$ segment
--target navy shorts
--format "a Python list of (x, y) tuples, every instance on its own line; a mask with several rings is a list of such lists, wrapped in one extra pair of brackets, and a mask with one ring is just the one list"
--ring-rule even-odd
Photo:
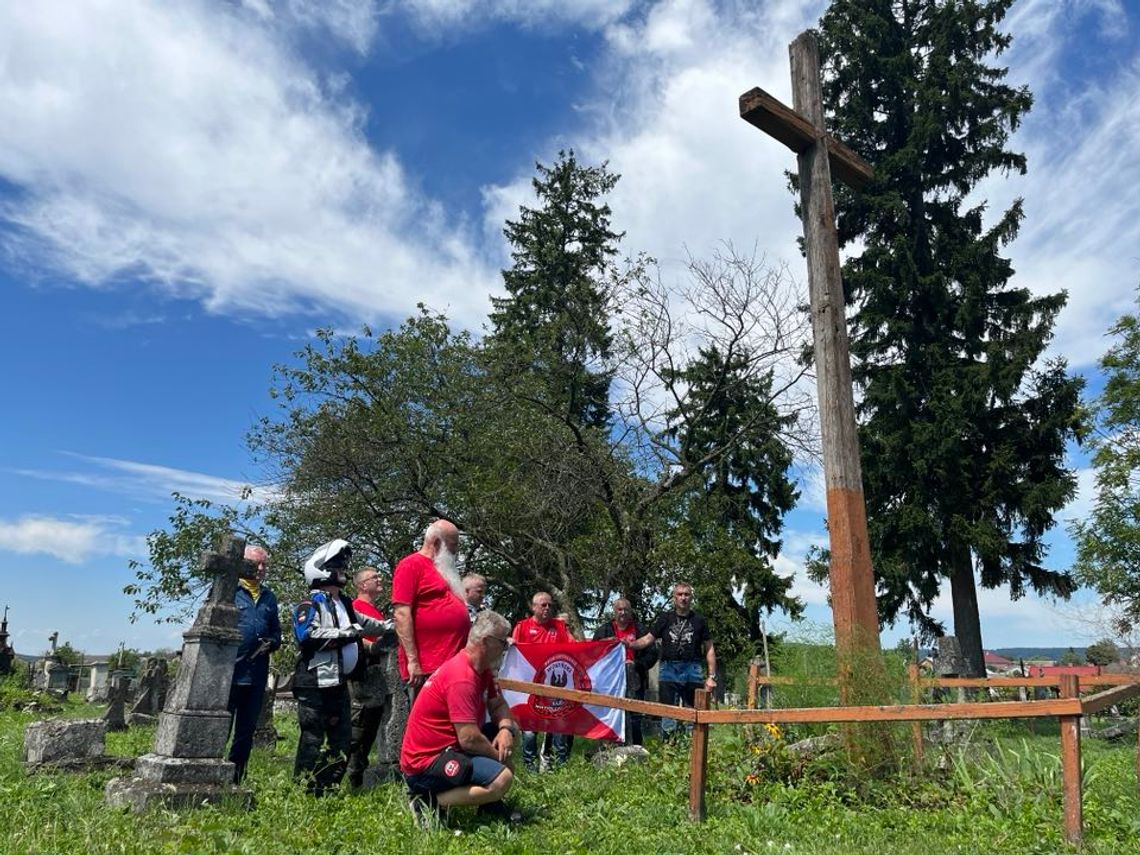
[(409, 792), (418, 795), (437, 794), (457, 787), (470, 785), (487, 786), (499, 776), (506, 766), (491, 758), (483, 756), (471, 756), (455, 750), (449, 749), (441, 753), (424, 772), (405, 776)]

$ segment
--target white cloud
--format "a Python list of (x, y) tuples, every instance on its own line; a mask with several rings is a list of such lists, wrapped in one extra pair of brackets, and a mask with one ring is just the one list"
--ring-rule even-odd
[[(596, 95), (577, 104), (586, 125), (582, 131), (558, 143), (571, 145), (589, 162), (606, 160), (623, 177), (612, 196), (615, 224), (628, 232), (623, 247), (628, 252), (647, 251), (661, 261), (666, 273), (678, 271), (687, 248), (696, 256), (706, 255), (724, 239), (744, 248), (757, 243), (773, 264), (794, 258), (793, 274), (802, 281), (795, 242), (799, 229), (783, 174), (796, 163), (789, 150), (738, 118), (737, 96), (758, 85), (789, 101), (788, 42), (813, 19), (806, 13), (820, 4), (799, 2), (768, 3), (758, 11), (702, 0), (667, 0), (653, 5), (644, 16), (615, 23), (606, 32), (608, 50), (600, 65)], [(486, 231), (490, 233), (530, 195), (528, 167), (509, 186), (486, 188)]]
[(559, 25), (572, 24), (589, 29), (597, 29), (621, 18), (634, 4), (633, 0), (402, 0), (388, 4), (389, 11), (399, 11), (409, 15), (422, 31), (437, 32), (442, 28), (481, 26), (495, 20), (515, 23), (530, 27), (548, 29)]
[(96, 555), (137, 556), (145, 555), (145, 538), (126, 535), (119, 531), (122, 521), (104, 517), (72, 518), (28, 515), (10, 520), (0, 519), (0, 549), (23, 555), (47, 555), (72, 564), (79, 564)]
[[(201, 2), (174, 4), (89, 0), (62, 7), (49, 3), (5, 4), (0, 13), (0, 122), (7, 129), (0, 143), (0, 176), (20, 189), (0, 210), (10, 261), (33, 270), (47, 266), (93, 286), (142, 278), (177, 294), (198, 297), (212, 310), (243, 309), (271, 314), (321, 305), (370, 320), (410, 314), (419, 300), (463, 318), (481, 315), (496, 277), (478, 256), (463, 226), (418, 192), (394, 154), (371, 150), (362, 132), (363, 110), (326, 85), (301, 63), (276, 31), (245, 11)], [(292, 2), (288, 7), (294, 17), (325, 10), (314, 22), (344, 33), (360, 30), (369, 4)]]
[(226, 504), (234, 504), (245, 500), (261, 503), (273, 499), (277, 494), (274, 488), (160, 465), (104, 457), (67, 454), (73, 459), (87, 465), (81, 470), (16, 469), (12, 471), (23, 476), (70, 483), (93, 488), (123, 493), (140, 498), (169, 498), (175, 491), (192, 499), (205, 499)]
[(829, 545), (826, 531), (808, 531), (796, 529), (787, 529), (783, 534), (783, 547), (773, 564), (777, 573), (782, 576), (794, 576), (791, 594), (810, 606), (826, 606), (829, 594), (828, 586), (817, 583), (808, 578), (803, 565), (809, 550), (813, 548), (825, 548)]
[[(1067, 290), (1070, 301), (1058, 320), (1053, 351), (1065, 355), (1075, 368), (1094, 364), (1106, 347), (1103, 336), (1109, 325), (1132, 306), (1133, 289), (1140, 278), (1140, 256), (1130, 248), (1140, 245), (1140, 223), (1128, 190), (1140, 183), (1140, 164), (1131, 155), (1132, 141), (1140, 137), (1140, 59), (1134, 54), (1119, 64), (1101, 63), (1095, 79), (1073, 73), (1068, 64), (1076, 53), (1086, 58), (1127, 45), (1129, 23), (1122, 4), (1108, 0), (1063, 3), (1052, 0), (1024, 0), (1013, 7), (1004, 28), (1015, 35), (1012, 50), (1001, 61), (1010, 65), (1009, 84), (1028, 85), (1034, 96), (1034, 106), (1010, 146), (1028, 156), (1028, 174), (1024, 177), (995, 176), (983, 183), (976, 196), (989, 198), (991, 216), (1005, 210), (1015, 197), (1024, 196), (1026, 217), (1019, 237), (1009, 250), (1017, 273), (1013, 283), (1043, 294)], [(1100, 44), (1086, 44), (1091, 31)]]
[[(790, 104), (787, 44), (803, 29), (814, 24), (824, 4), (808, 0), (767, 3), (757, 7), (703, 0), (662, 0), (612, 23), (606, 30), (607, 50), (599, 64), (597, 92), (576, 105), (584, 123), (580, 131), (560, 137), (556, 146), (574, 146), (587, 161), (607, 160), (623, 176), (612, 197), (616, 225), (626, 230), (625, 250), (645, 250), (661, 259), (666, 270), (682, 261), (684, 247), (701, 256), (725, 238), (745, 247), (756, 243), (775, 262), (786, 258), (799, 279), (805, 279), (795, 242), (801, 232), (783, 176), (795, 163), (790, 151), (738, 118), (736, 96), (757, 85)], [(1016, 196), (1025, 196), (1027, 217), (1019, 240), (1009, 249), (1017, 274), (1013, 283), (1043, 294), (1067, 288), (1071, 299), (1057, 321), (1054, 351), (1067, 355), (1074, 366), (1091, 365), (1104, 349), (1103, 334), (1110, 322), (1132, 306), (1133, 288), (1140, 279), (1140, 257), (1127, 248), (1140, 245), (1140, 222), (1127, 189), (1140, 184), (1140, 161), (1133, 157), (1130, 142), (1140, 137), (1140, 61), (1134, 57), (1093, 82), (1072, 78), (1068, 65), (1075, 53), (1092, 49), (1083, 43), (1092, 29), (1107, 48), (1119, 47), (1129, 25), (1121, 3), (1025, 0), (1014, 7), (1004, 27), (1015, 34), (1014, 49), (998, 62), (1011, 64), (1010, 83), (1030, 85), (1036, 105), (1010, 145), (1027, 153), (1031, 170), (1026, 178), (997, 176), (980, 186), (977, 198), (988, 198), (991, 216), (1005, 209)], [(524, 165), (513, 183), (485, 189), (485, 234), (489, 235), (529, 197), (529, 172)]]
[(243, 6), (254, 14), (263, 22), (276, 24), (287, 30), (291, 28), (317, 30), (319, 35), (328, 34), (343, 41), (359, 53), (366, 53), (376, 35), (379, 23), (380, 9), (377, 0), (285, 0), (276, 4), (269, 0), (241, 0)]

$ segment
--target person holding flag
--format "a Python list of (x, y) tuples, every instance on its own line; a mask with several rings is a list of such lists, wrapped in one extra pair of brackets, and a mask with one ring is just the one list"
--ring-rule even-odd
[[(690, 584), (683, 582), (673, 585), (673, 609), (660, 615), (650, 631), (633, 641), (623, 638), (622, 643), (636, 651), (645, 649), (660, 638), (661, 644), (660, 664), (658, 673), (660, 701), (664, 704), (692, 707), (696, 689), (702, 685), (702, 660), (707, 667), (707, 676), (703, 681), (704, 688), (711, 693), (716, 687), (716, 655), (710, 631), (704, 617), (692, 609), (693, 590)], [(662, 718), (661, 724), (663, 739), (669, 739), (677, 729), (677, 720)]]
[[(540, 591), (533, 595), (531, 602), (531, 616), (518, 622), (512, 633), (513, 642), (523, 644), (569, 642), (574, 641), (564, 620), (553, 616), (553, 600), (550, 592)], [(537, 732), (528, 731), (523, 734), (523, 762), (526, 769), (532, 772), (539, 772), (539, 757)], [(571, 744), (564, 734), (552, 734), (555, 766), (560, 766), (568, 762)]]
[[(626, 687), (626, 698), (644, 700), (649, 670), (657, 663), (657, 645), (650, 645), (636, 652), (630, 647), (625, 647)], [(617, 639), (622, 642), (635, 640), (643, 634), (634, 616), (630, 601), (624, 597), (613, 601), (613, 619), (602, 623), (594, 633), (594, 640)], [(643, 745), (641, 713), (627, 713), (628, 728), (625, 738), (626, 744)]]

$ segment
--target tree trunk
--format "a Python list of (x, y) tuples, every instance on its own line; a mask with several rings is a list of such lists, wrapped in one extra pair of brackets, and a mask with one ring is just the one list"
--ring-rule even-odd
[(969, 549), (965, 545), (956, 544), (951, 547), (951, 590), (953, 607), (954, 629), (968, 673), (962, 676), (985, 677), (984, 660), (976, 586)]

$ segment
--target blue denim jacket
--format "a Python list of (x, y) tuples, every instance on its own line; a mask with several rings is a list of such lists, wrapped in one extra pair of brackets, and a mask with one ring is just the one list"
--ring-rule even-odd
[(233, 679), (233, 684), (265, 686), (268, 677), (269, 653), (254, 658), (253, 654), (264, 638), (272, 642), (272, 651), (280, 647), (282, 639), (277, 600), (271, 589), (263, 586), (256, 603), (246, 589), (239, 586), (235, 596), (234, 603), (239, 612), (238, 627), (242, 637), (237, 653)]

